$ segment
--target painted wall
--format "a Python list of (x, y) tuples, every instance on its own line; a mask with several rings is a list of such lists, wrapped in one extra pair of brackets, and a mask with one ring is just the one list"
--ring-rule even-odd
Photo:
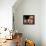
[[(41, 46), (41, 1), (40, 0), (20, 0), (20, 1), (18, 0), (19, 3), (17, 3), (13, 6), (13, 14), (14, 14), (14, 24), (15, 24), (15, 30), (18, 30), (18, 32), (22, 32), (23, 33), (23, 37), (26, 39), (27, 38), (28, 39), (34, 40), (36, 44), (36, 46)], [(25, 25), (23, 24), (23, 15), (35, 15), (35, 24), (34, 25)], [(21, 1), (22, 1), (22, 2)], [(17, 5), (17, 6), (16, 6)]]
[(41, 38), (42, 42), (42, 46), (46, 46), (46, 0), (43, 1), (43, 0), (41, 2), (41, 36), (42, 40)]
[(8, 27), (6, 28), (12, 29), (12, 7), (16, 1), (17, 0), (0, 0), (0, 27)]

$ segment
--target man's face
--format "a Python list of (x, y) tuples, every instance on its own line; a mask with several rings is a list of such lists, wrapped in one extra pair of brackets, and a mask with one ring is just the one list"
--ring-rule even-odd
[(34, 22), (33, 17), (34, 16), (30, 16), (28, 20), (29, 25), (30, 24), (33, 24), (33, 20)]

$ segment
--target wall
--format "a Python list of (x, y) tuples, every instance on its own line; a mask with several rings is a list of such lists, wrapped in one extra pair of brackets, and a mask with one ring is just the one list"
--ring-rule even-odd
[(17, 1), (15, 0), (0, 0), (0, 27), (6, 27), (10, 29), (12, 29), (12, 8), (13, 4)]
[(41, 37), (42, 39), (41, 38), (42, 42), (42, 46), (46, 46), (46, 0), (42, 0), (41, 3)]
[[(41, 22), (41, 1), (39, 0), (22, 0), (22, 3), (21, 0), (20, 1), (18, 0), (19, 3), (15, 3), (14, 7), (13, 5), (13, 10), (14, 18), (15, 30), (18, 30), (18, 32), (22, 32), (23, 33), (23, 37), (26, 38), (30, 39), (35, 41), (36, 45), (37, 46), (41, 46), (41, 24), (40, 26)], [(33, 25), (24, 25), (23, 22), (23, 15), (35, 15), (35, 24)], [(16, 7), (16, 5), (17, 5), (17, 6)]]

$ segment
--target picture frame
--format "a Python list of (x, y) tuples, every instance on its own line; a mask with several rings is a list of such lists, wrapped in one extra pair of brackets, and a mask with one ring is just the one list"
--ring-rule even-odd
[(28, 25), (34, 25), (35, 23), (35, 15), (23, 15), (23, 24)]

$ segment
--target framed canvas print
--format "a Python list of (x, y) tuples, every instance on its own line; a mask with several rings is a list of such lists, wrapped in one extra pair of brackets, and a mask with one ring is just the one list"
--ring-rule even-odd
[(24, 15), (23, 18), (23, 24), (26, 24), (31, 25), (35, 24), (35, 15)]

